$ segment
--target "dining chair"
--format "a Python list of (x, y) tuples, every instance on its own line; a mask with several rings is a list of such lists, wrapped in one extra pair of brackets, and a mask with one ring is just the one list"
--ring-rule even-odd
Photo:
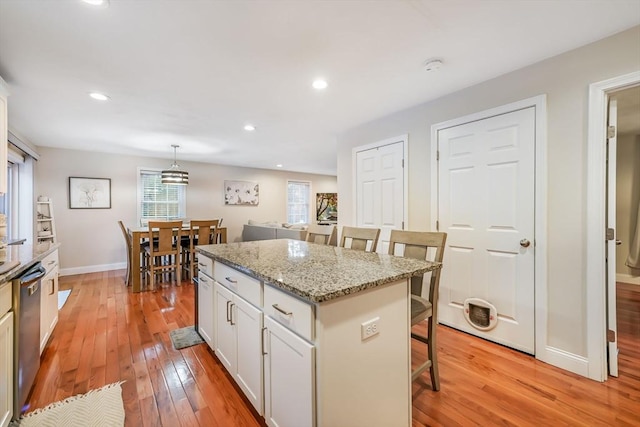
[(335, 246), (337, 245), (336, 226), (334, 225), (325, 226), (321, 225), (315, 225), (311, 224), (307, 230), (307, 233), (305, 241), (309, 242)]
[[(132, 244), (131, 237), (128, 232), (126, 227), (122, 221), (117, 221), (124, 237), (127, 250), (127, 270), (125, 280), (125, 285), (129, 287), (132, 282), (132, 273), (133, 275), (131, 264), (133, 254), (132, 249), (133, 245)], [(141, 265), (141, 270), (136, 274), (143, 274), (146, 270), (146, 266), (144, 254), (144, 247), (148, 246), (148, 242), (142, 242), (140, 252), (135, 256), (142, 257), (143, 261)]]
[[(148, 226), (148, 237), (150, 244), (145, 249), (148, 264), (147, 275), (152, 290), (155, 289), (155, 280), (157, 275), (163, 275), (168, 274), (173, 270), (175, 282), (178, 286), (180, 283), (180, 255), (182, 231), (182, 221), (149, 221)], [(157, 233), (157, 238), (153, 235)]]
[(198, 245), (217, 244), (217, 235), (216, 231), (220, 222), (217, 218), (213, 220), (191, 220), (188, 235), (182, 237), (181, 241), (182, 259), (183, 270), (187, 271), (188, 277), (190, 280), (197, 276), (197, 255), (194, 247)]
[[(423, 289), (424, 275), (415, 276), (411, 277), (411, 325), (413, 326), (427, 320), (427, 336), (412, 332), (410, 337), (428, 345), (427, 346), (427, 360), (412, 371), (412, 381), (419, 377), (428, 368), (430, 373), (432, 389), (437, 392), (440, 388), (436, 346), (437, 304), (441, 269), (431, 271), (427, 298), (422, 297)], [(447, 234), (442, 232), (424, 232), (392, 230), (390, 235), (389, 254), (394, 255), (400, 255), (409, 258), (439, 262), (442, 262), (444, 253)], [(400, 252), (403, 246), (404, 252)]]
[(375, 228), (353, 227), (343, 226), (339, 247), (344, 247), (348, 244), (350, 249), (372, 252), (376, 251), (378, 241), (381, 229)]

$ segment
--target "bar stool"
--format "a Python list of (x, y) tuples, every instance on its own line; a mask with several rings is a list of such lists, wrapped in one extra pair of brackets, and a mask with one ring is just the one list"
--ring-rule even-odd
[[(339, 247), (347, 247), (346, 244), (349, 243), (349, 248), (356, 250), (371, 252), (376, 252), (377, 245), (381, 229), (375, 228), (353, 227), (343, 226)], [(366, 250), (368, 246), (370, 250)]]

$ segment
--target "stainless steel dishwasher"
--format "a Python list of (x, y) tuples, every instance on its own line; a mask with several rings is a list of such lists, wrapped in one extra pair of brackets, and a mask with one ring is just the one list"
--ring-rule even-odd
[(12, 281), (14, 302), (13, 306), (15, 319), (14, 340), (14, 418), (20, 417), (32, 387), (38, 370), (40, 366), (40, 314), (41, 306), (40, 301), (41, 297), (40, 280), (46, 273), (45, 268), (38, 262)]

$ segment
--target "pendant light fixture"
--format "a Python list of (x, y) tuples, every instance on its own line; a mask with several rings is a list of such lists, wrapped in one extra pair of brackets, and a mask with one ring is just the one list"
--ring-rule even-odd
[(174, 152), (174, 161), (170, 168), (161, 172), (161, 181), (163, 184), (174, 185), (186, 185), (189, 183), (188, 172), (180, 170), (180, 166), (177, 164), (176, 157), (176, 150), (180, 145), (172, 145)]

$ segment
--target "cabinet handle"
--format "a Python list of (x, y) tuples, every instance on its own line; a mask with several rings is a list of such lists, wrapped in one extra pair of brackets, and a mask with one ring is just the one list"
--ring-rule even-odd
[(227, 308), (226, 318), (227, 322), (230, 322), (230, 313), (229, 306), (231, 302), (229, 299), (226, 303), (226, 310)]
[(49, 295), (53, 295), (55, 291), (55, 283), (54, 279), (49, 279), (49, 280), (51, 283), (51, 293), (50, 291)]
[(230, 306), (230, 323), (231, 325), (235, 325), (235, 323), (233, 321), (233, 308), (235, 305), (233, 302)]
[(204, 283), (208, 283), (208, 280), (206, 278), (202, 277), (201, 277), (198, 279)]
[(288, 311), (285, 310), (281, 308), (276, 304), (272, 304), (272, 307), (279, 312), (287, 316), (289, 316), (293, 314), (292, 312)]
[(201, 267), (206, 267), (206, 265), (202, 263), (198, 262), (198, 265)]
[(56, 261), (54, 260), (52, 260), (48, 262), (48, 266), (49, 265), (55, 264)]
[(226, 280), (231, 283), (236, 284), (237, 284), (237, 280), (235, 280), (230, 277), (225, 277)]
[(267, 351), (266, 352), (264, 348), (265, 342), (265, 337), (264, 332), (268, 329), (265, 327), (263, 327), (261, 333), (261, 338), (262, 342), (261, 343), (262, 355), (264, 355), (268, 354)]

